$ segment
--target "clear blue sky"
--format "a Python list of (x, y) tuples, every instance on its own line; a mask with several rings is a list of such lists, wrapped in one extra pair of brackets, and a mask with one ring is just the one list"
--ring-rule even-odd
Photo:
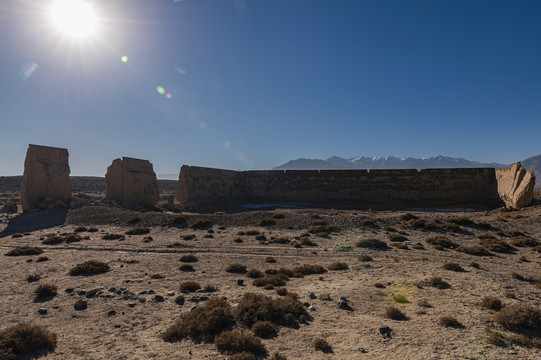
[(68, 40), (52, 27), (48, 12), (53, 0), (0, 0), (0, 175), (21, 174), (27, 145), (31, 143), (69, 148), (72, 175), (103, 175), (114, 158), (128, 156), (151, 160), (157, 173), (176, 173), (182, 164), (234, 169), (267, 169), (299, 157), (314, 158), (368, 156), (426, 157), (444, 155), (480, 161), (510, 163), (541, 153), (541, 1), (453, 0), (397, 1), (375, 0), (99, 0), (91, 1), (102, 22), (96, 37), (78, 41)]

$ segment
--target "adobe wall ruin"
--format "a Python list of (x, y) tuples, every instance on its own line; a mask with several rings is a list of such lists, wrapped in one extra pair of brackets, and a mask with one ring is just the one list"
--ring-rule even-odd
[(147, 160), (124, 157), (113, 160), (112, 164), (107, 168), (107, 172), (105, 176), (106, 199), (112, 199), (122, 204), (131, 206), (135, 205), (147, 207), (152, 207), (156, 205), (159, 199), (159, 192), (156, 175), (154, 171), (151, 163)]
[(26, 211), (37, 208), (46, 208), (65, 207), (67, 201), (71, 200), (71, 192), (69, 179), (70, 169), (68, 161), (69, 154), (67, 149), (29, 144), (25, 160), (23, 177), (20, 192), (23, 211)]
[[(533, 172), (527, 176), (517, 176), (511, 175), (525, 170), (519, 164), (507, 169), (479, 168), (406, 170), (301, 170), (235, 171), (189, 166), (183, 166), (180, 173), (176, 200), (182, 204), (213, 204), (230, 202), (277, 203), (306, 203), (321, 204), (410, 206), (417, 207), (480, 205), (518, 207), (528, 205), (533, 200), (533, 192), (518, 190), (524, 188), (529, 189), (530, 185), (535, 183)], [(518, 180), (505, 186), (510, 176)]]

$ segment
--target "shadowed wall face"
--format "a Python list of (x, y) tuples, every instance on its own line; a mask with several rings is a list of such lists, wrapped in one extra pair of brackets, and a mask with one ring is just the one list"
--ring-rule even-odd
[(106, 198), (115, 200), (126, 205), (138, 205), (147, 207), (151, 207), (155, 206), (159, 199), (159, 193), (156, 175), (154, 171), (151, 163), (147, 160), (124, 157), (121, 159), (115, 159), (108, 168), (105, 176)]
[(21, 184), (21, 203), (24, 212), (38, 207), (40, 203), (45, 202), (52, 206), (66, 207), (66, 202), (71, 199), (71, 194), (69, 178), (70, 170), (68, 159), (69, 155), (67, 149), (35, 145), (30, 144), (28, 148), (26, 156), (23, 177)]
[(495, 169), (491, 168), (406, 170), (336, 170), (250, 171), (240, 172), (187, 166), (182, 166), (176, 200), (183, 204), (223, 203), (228, 201), (243, 202), (302, 202), (306, 203), (362, 205), (375, 204), (406, 206), (449, 206), (471, 204), (498, 206), (503, 204), (498, 194)]

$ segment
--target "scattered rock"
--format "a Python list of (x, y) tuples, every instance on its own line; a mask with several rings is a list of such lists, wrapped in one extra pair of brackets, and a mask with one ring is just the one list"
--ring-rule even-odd
[(136, 305), (136, 303), (130, 303), (127, 305), (131, 308), (134, 308)]
[(107, 316), (112, 316), (116, 315), (116, 312), (113, 308), (112, 310), (109, 310), (107, 314)]
[(178, 305), (184, 305), (185, 301), (185, 299), (183, 295), (180, 295), (175, 298), (175, 303)]
[(383, 337), (384, 338), (390, 338), (391, 336), (392, 329), (389, 326), (385, 325), (379, 325), (378, 328), (379, 332)]
[(238, 279), (237, 281), (237, 285), (242, 286), (244, 285), (244, 280), (242, 279)]
[(154, 297), (154, 301), (157, 302), (164, 302), (164, 297), (160, 295), (155, 295)]
[(83, 296), (87, 293), (86, 292), (85, 290), (79, 290), (77, 293), (78, 295)]
[(330, 295), (328, 294), (320, 294), (319, 299), (322, 300), (327, 301), (331, 301), (332, 299)]
[(99, 289), (91, 289), (93, 290), (89, 290), (86, 294), (85, 297), (88, 298), (92, 298), (96, 296), (99, 291)]
[(316, 299), (316, 295), (312, 292), (307, 292), (306, 296), (310, 299)]
[(87, 303), (87, 301), (83, 300), (78, 300), (74, 305), (74, 309), (79, 311), (86, 310), (88, 306)]
[(39, 308), (41, 309), (38, 309), (38, 313), (41, 315), (46, 315), (47, 313), (47, 309), (43, 308)]
[(317, 310), (315, 306), (311, 305), (308, 307), (308, 310), (312, 311), (316, 311)]

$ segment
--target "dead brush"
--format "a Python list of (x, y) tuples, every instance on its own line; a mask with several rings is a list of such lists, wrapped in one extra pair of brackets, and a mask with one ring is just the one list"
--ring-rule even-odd
[(460, 226), (454, 223), (450, 222), (446, 222), (441, 225), (441, 228), (447, 231), (455, 233), (460, 231), (461, 230)]
[(32, 274), (27, 277), (26, 281), (30, 283), (39, 281), (41, 279), (41, 275), (39, 274)]
[(325, 353), (329, 353), (332, 352), (332, 348), (328, 342), (323, 338), (315, 338), (312, 343), (312, 347), (317, 350), (321, 351)]
[(215, 338), (215, 344), (218, 350), (223, 353), (228, 353), (232, 354), (245, 352), (255, 354), (265, 354), (266, 352), (265, 348), (261, 341), (261, 339), (251, 334), (233, 330), (231, 331), (226, 331), (222, 333)]
[(422, 220), (424, 219), (412, 219), (408, 221), (407, 222), (407, 226), (411, 228), (416, 228), (426, 230), (432, 230), (437, 228), (437, 227), (433, 222)]
[(343, 262), (333, 262), (335, 263), (331, 263), (327, 268), (330, 270), (334, 271), (347, 270), (349, 267), (347, 263)]
[(283, 237), (279, 237), (277, 238), (276, 238), (269, 240), (269, 243), (276, 244), (288, 244), (292, 241), (290, 239)]
[(272, 218), (264, 218), (266, 219), (262, 219), (259, 223), (259, 226), (264, 227), (275, 225), (276, 225), (276, 221)]
[(42, 326), (29, 324), (30, 323), (21, 323), (8, 327), (0, 331), (0, 358), (7, 360), (21, 359), (24, 354), (38, 352), (45, 352), (43, 353), (54, 351), (57, 345), (57, 336)]
[(187, 255), (183, 255), (180, 259), (179, 261), (181, 262), (190, 263), (194, 263), (198, 261), (198, 258), (194, 255), (191, 254)]
[(218, 334), (232, 326), (235, 322), (230, 304), (225, 300), (221, 298), (211, 298), (198, 308), (192, 311), (181, 314), (180, 318), (173, 323), (166, 331), (161, 334), (162, 340), (170, 342), (176, 342), (186, 338), (190, 338), (195, 341), (213, 341)]
[(281, 219), (285, 218), (285, 215), (284, 215), (280, 213), (274, 213), (272, 216), (273, 219)]
[(444, 264), (443, 264), (442, 268), (446, 270), (458, 272), (463, 272), (465, 271), (463, 267), (462, 269), (462, 266), (456, 263), (446, 263)]
[(184, 240), (188, 240), (186, 241), (192, 240), (196, 238), (196, 235), (194, 234), (185, 234), (187, 235), (183, 235), (182, 238)]
[(401, 311), (397, 308), (392, 306), (388, 306), (385, 311), (385, 312), (384, 316), (389, 319), (396, 320), (407, 320), (407, 316)]
[(388, 237), (389, 241), (394, 242), (402, 242), (410, 240), (406, 237), (402, 235), (396, 234), (389, 234)]
[(269, 321), (259, 321), (255, 323), (254, 323), (251, 329), (251, 330), (254, 334), (256, 336), (263, 338), (270, 338), (276, 335), (278, 328), (273, 324)]
[(243, 274), (247, 272), (247, 268), (245, 265), (238, 263), (231, 263), (233, 264), (229, 264), (226, 268), (225, 271), (229, 273), (234, 273)]
[(200, 289), (201, 289), (201, 285), (198, 282), (194, 281), (185, 281), (181, 283), (179, 287), (180, 292), (187, 293), (194, 292)]
[(527, 236), (521, 235), (517, 235), (519, 236), (513, 236), (511, 240), (511, 244), (514, 246), (521, 247), (535, 247), (539, 245), (541, 245), (538, 241), (531, 238)]
[(4, 255), (7, 256), (23, 256), (34, 255), (38, 255), (43, 253), (43, 251), (41, 248), (28, 246), (19, 246), (21, 247), (16, 247), (11, 250)]
[(493, 237), (491, 238), (486, 237), (479, 240), (479, 244), (484, 247), (490, 251), (501, 253), (507, 253), (511, 252), (513, 248), (508, 244), (505, 242), (501, 240), (499, 240)]
[(64, 239), (67, 244), (75, 242), (78, 242), (82, 240), (83, 238), (80, 236), (75, 234), (72, 234), (65, 236)]
[(102, 236), (103, 241), (104, 240), (124, 240), (125, 238), (125, 236), (121, 234), (106, 234)]
[(110, 268), (108, 264), (100, 261), (95, 260), (91, 260), (83, 263), (78, 264), (69, 271), (69, 276), (89, 275), (93, 275), (100, 274), (110, 271)]
[(193, 265), (189, 264), (182, 264), (179, 268), (180, 271), (188, 272), (192, 272), (195, 271)]
[(259, 321), (268, 321), (274, 324), (289, 326), (296, 326), (300, 322), (304, 321), (307, 314), (305, 307), (294, 295), (290, 294), (283, 297), (273, 298), (261, 294), (251, 293), (245, 293), (241, 298), (237, 306), (234, 310), (235, 317), (239, 323), (249, 328)]
[(198, 220), (190, 226), (193, 229), (202, 229), (211, 227), (213, 225), (211, 221), (209, 220)]
[(389, 248), (386, 242), (381, 240), (375, 239), (363, 239), (356, 242), (355, 246), (361, 248), (367, 248), (380, 250), (384, 250)]
[(65, 241), (64, 237), (55, 235), (53, 236), (48, 237), (41, 242), (42, 244), (47, 245), (52, 245), (62, 243)]
[(530, 331), (534, 333), (537, 337), (541, 337), (541, 310), (537, 307), (525, 304), (512, 304), (503, 308), (502, 310), (495, 314), (494, 320), (506, 329), (510, 331), (517, 332)]
[(441, 277), (432, 277), (427, 280), (427, 285), (440, 289), (442, 289), (450, 286), (446, 283)]
[(58, 289), (56, 285), (50, 284), (41, 284), (35, 289), (34, 293), (36, 297), (36, 299), (41, 300), (49, 298), (51, 298), (57, 295), (58, 291)]
[(264, 276), (264, 274), (259, 270), (255, 269), (251, 269), (246, 272), (246, 276), (253, 279), (260, 278)]
[(464, 327), (458, 320), (453, 317), (449, 316), (443, 316), (445, 317), (440, 317), (438, 321), (439, 324), (444, 327), (462, 328)]
[(313, 234), (327, 233), (327, 234), (332, 232), (336, 230), (337, 228), (336, 226), (332, 225), (314, 225), (308, 229), (308, 233)]
[(401, 214), (399, 217), (400, 220), (407, 221), (419, 219), (418, 217), (410, 213), (403, 213), (405, 214)]
[(286, 285), (286, 281), (287, 282), (289, 278), (287, 275), (283, 274), (267, 274), (261, 278), (255, 279), (252, 284), (257, 287), (264, 287), (268, 289), (272, 289), (273, 287), (282, 286)]
[(490, 310), (499, 311), (501, 310), (503, 306), (501, 300), (498, 298), (494, 296), (484, 296), (481, 301), (481, 306), (486, 308)]
[(471, 219), (467, 217), (463, 216), (461, 216), (459, 217), (451, 218), (447, 220), (448, 222), (453, 223), (459, 225), (465, 226), (470, 225), (475, 225), (475, 222)]
[(426, 242), (434, 247), (438, 246), (442, 246), (441, 247), (450, 249), (454, 249), (458, 247), (458, 244), (450, 240), (446, 237), (442, 236), (438, 236), (434, 237), (430, 237), (424, 240)]
[(474, 245), (472, 246), (459, 246), (456, 250), (456, 251), (465, 253), (470, 255), (479, 256), (488, 256), (493, 255), (483, 246), (478, 245)]

